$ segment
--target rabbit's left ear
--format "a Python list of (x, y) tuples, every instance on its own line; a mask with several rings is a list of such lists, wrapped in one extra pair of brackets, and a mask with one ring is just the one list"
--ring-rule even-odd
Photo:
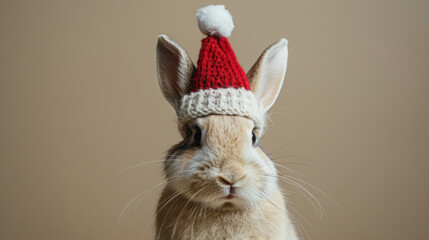
[(267, 48), (262, 54), (247, 74), (251, 89), (259, 103), (263, 115), (272, 107), (278, 96), (283, 83), (287, 68), (288, 50), (288, 41), (282, 38), (278, 41)]
[(179, 109), (181, 98), (190, 91), (191, 78), (196, 70), (192, 61), (183, 48), (176, 42), (165, 35), (158, 36), (157, 52), (157, 70), (159, 83), (162, 93), (166, 99), (173, 107), (177, 111)]

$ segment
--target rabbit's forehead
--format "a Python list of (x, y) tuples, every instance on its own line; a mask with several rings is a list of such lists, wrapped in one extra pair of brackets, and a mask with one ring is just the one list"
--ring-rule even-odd
[(245, 117), (233, 116), (217, 115), (214, 115), (199, 119), (198, 123), (202, 129), (206, 132), (207, 136), (214, 136), (221, 135), (222, 137), (229, 136), (236, 136), (243, 135), (244, 132), (246, 136), (250, 133), (248, 131), (253, 129), (254, 125), (253, 121)]
[(205, 144), (212, 151), (216, 151), (216, 155), (227, 155), (240, 152), (242, 152), (237, 149), (242, 149), (244, 145), (248, 144), (251, 138), (251, 131), (253, 128), (253, 121), (244, 117), (230, 116), (214, 115), (201, 119), (200, 125), (203, 131)]

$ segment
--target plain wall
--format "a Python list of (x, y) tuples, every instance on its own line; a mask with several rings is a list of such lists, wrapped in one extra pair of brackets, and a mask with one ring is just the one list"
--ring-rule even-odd
[[(162, 185), (161, 159), (167, 149), (181, 139), (176, 129), (174, 112), (160, 93), (156, 77), (155, 50), (157, 35), (164, 33), (182, 44), (195, 62), (203, 36), (198, 30), (195, 15), (196, 10), (212, 1), (9, 1), (1, 0), (0, 9), (0, 239), (83, 239), (152, 239), (155, 207)], [(214, 2), (225, 3), (234, 17), (236, 28), (229, 40), (246, 72), (265, 48), (282, 37), (289, 39), (289, 64), (284, 87), (272, 111), (268, 132), (261, 142), (267, 152), (276, 157), (274, 161), (294, 170), (281, 172), (305, 181), (326, 193), (307, 186), (323, 207), (322, 218), (316, 201), (311, 202), (293, 186), (282, 183), (283, 188), (290, 192), (290, 205), (302, 226), (305, 239), (332, 240), (429, 239), (429, 193), (429, 2), (376, 0), (348, 1), (331, 0), (321, 1), (261, 1), (236, 0)], [(147, 191), (129, 205), (118, 220), (122, 210), (134, 197), (143, 191)], [(120, 172), (143, 161), (151, 163)]]

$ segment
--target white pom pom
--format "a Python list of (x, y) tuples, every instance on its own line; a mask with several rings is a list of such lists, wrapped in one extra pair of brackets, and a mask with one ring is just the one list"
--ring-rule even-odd
[(234, 28), (234, 25), (232, 17), (228, 10), (226, 10), (224, 5), (209, 5), (198, 10), (196, 16), (197, 16), (198, 24), (199, 28), (203, 34), (214, 36), (223, 37), (230, 37), (231, 33)]

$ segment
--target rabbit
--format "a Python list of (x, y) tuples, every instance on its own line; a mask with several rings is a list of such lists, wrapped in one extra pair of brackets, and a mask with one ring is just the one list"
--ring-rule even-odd
[(294, 240), (298, 239), (295, 229), (286, 207), (285, 199), (278, 185), (277, 171), (275, 165), (259, 146), (259, 141), (265, 130), (267, 112), (277, 99), (286, 73), (288, 53), (288, 41), (282, 38), (267, 48), (246, 75), (251, 92), (258, 106), (257, 116), (253, 118), (233, 114), (209, 113), (203, 116), (194, 117), (184, 116), (183, 100), (191, 91), (191, 81), (197, 70), (190, 57), (180, 45), (165, 35), (159, 35), (157, 46), (157, 69), (159, 85), (163, 95), (176, 111), (178, 128), (183, 140), (168, 150), (163, 166), (167, 183), (163, 190), (157, 206), (155, 239), (161, 240), (174, 239), (187, 240), (206, 239), (235, 239), (240, 240), (249, 239)]
[[(253, 121), (243, 116), (210, 115), (196, 119), (178, 118), (178, 127), (183, 139), (169, 150), (164, 163), (164, 171), (168, 182), (159, 199), (156, 216), (156, 239), (162, 240), (171, 239), (247, 239), (298, 240), (294, 225), (288, 215), (284, 197), (278, 185), (276, 168), (274, 164), (258, 145), (265, 128), (254, 129)], [(159, 35), (157, 47), (157, 66), (160, 86), (164, 96), (176, 111), (180, 111), (180, 97), (189, 92), (191, 78), (196, 70), (193, 62), (181, 46), (165, 35)], [(281, 39), (266, 49), (247, 74), (251, 88), (263, 110), (262, 117), (265, 121), (267, 112), (275, 102), (283, 83), (288, 53), (287, 40)]]

